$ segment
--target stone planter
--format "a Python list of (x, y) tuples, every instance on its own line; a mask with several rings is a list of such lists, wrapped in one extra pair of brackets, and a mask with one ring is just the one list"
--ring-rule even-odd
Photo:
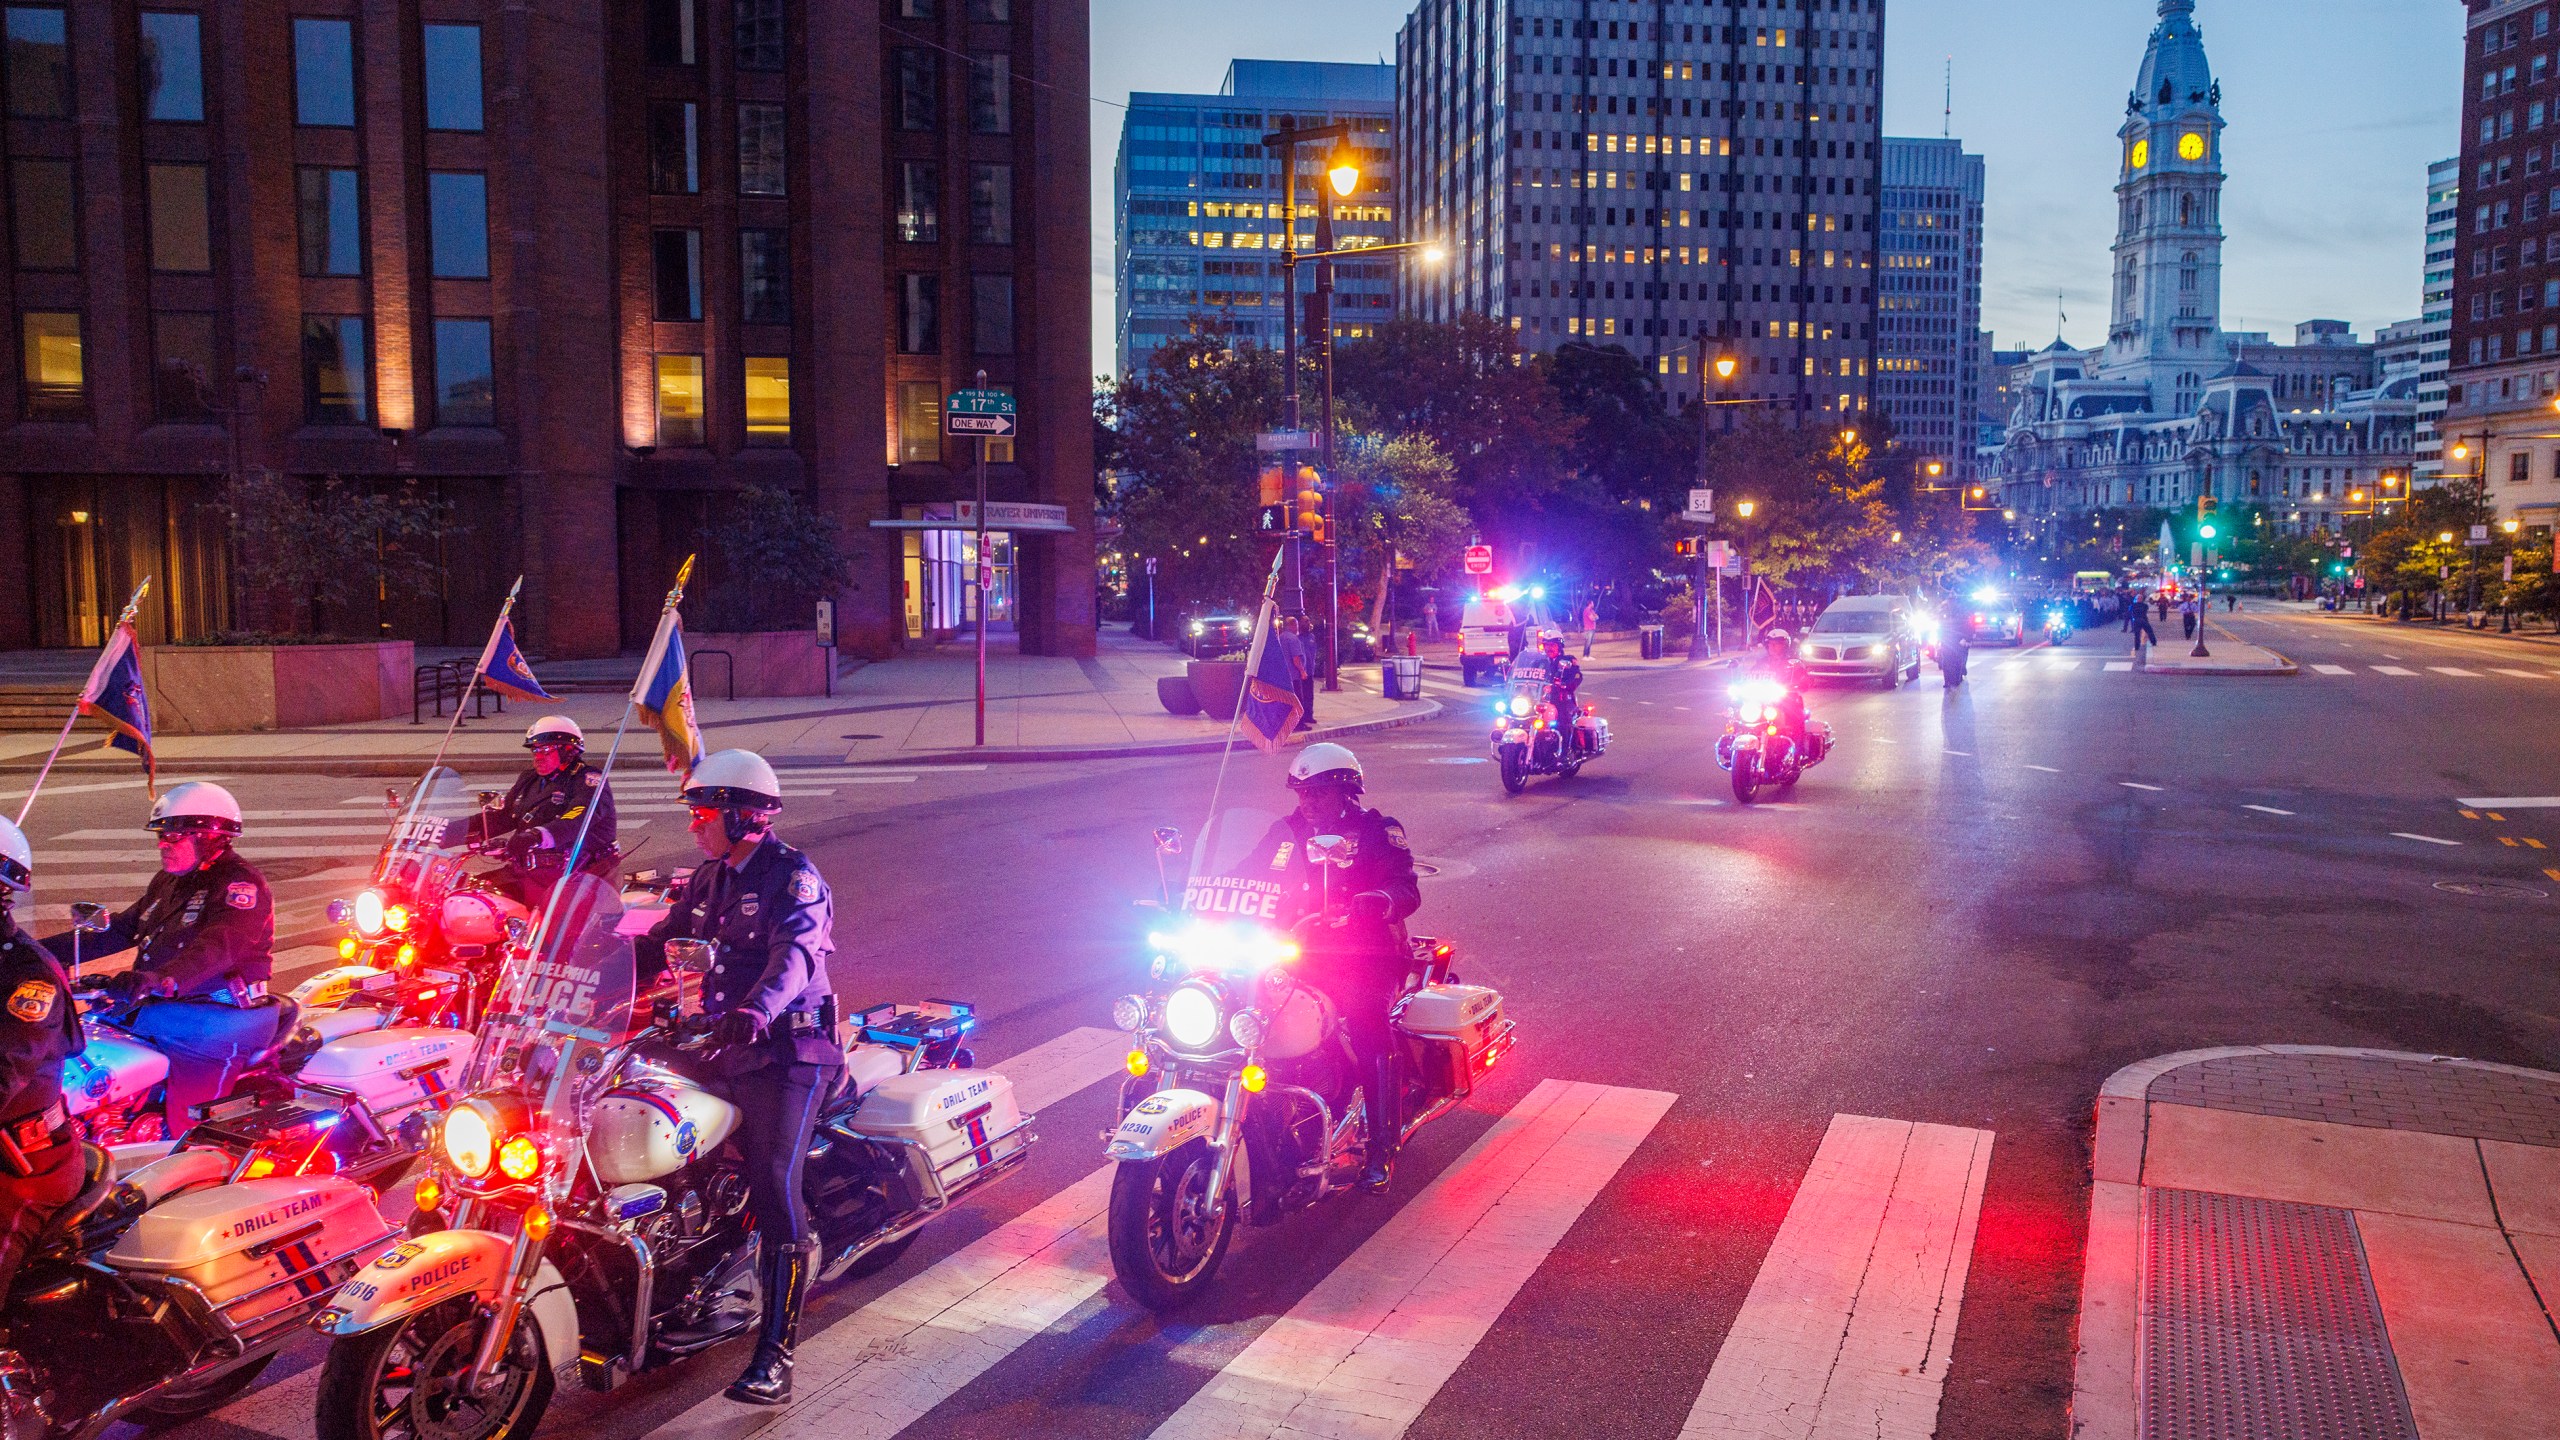
[[(734, 669), (734, 694), (740, 698), (823, 694), (827, 688), (826, 662), (829, 652), (819, 648), (810, 630), (742, 632), (688, 631), (685, 637), (695, 701), (726, 699), (732, 692), (730, 670)], [(726, 662), (717, 654), (705, 656), (705, 652), (727, 652)]]
[(1200, 709), (1216, 720), (1225, 722), (1234, 720), (1240, 703), (1245, 677), (1245, 662), (1239, 661), (1192, 661), (1187, 663), (1187, 674)]
[(142, 649), (141, 658), (156, 733), (181, 735), (267, 731), (407, 718), (412, 708), (415, 646), (405, 642), (255, 646), (153, 646)]

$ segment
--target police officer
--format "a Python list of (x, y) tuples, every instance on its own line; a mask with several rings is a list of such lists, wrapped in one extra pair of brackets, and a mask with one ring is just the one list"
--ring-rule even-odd
[[(165, 791), (154, 804), (146, 827), (154, 832), (162, 866), (137, 901), (94, 936), (70, 930), (43, 942), (60, 961), (135, 949), (133, 967), (108, 979), (103, 987), (122, 1001), (144, 996), (208, 997), (234, 1007), (264, 998), (272, 971), (273, 901), (265, 878), (233, 848), (244, 822), (238, 802), (225, 788), (208, 782), (185, 782)], [(172, 1050), (164, 1107), (173, 1136), (185, 1122), (189, 1106), (220, 1099), (230, 1080), (230, 1060)], [(209, 1054), (264, 1051), (273, 1041), (272, 1027), (240, 1022), (247, 1018), (217, 1012), (188, 1027)]]
[(1809, 731), (1806, 693), (1810, 684), (1810, 672), (1797, 656), (1793, 636), (1785, 629), (1773, 628), (1762, 636), (1760, 652), (1751, 663), (1752, 673), (1778, 681), (1784, 691), (1777, 708), (1788, 739), (1800, 752), (1805, 745)]
[[(1284, 888), (1282, 918), (1295, 924), (1307, 959), (1302, 973), (1333, 1000), (1363, 1079), (1371, 1117), (1362, 1186), (1374, 1194), (1387, 1190), (1401, 1135), (1401, 1083), (1389, 1012), (1404, 992), (1412, 961), (1400, 923), (1419, 907), (1419, 885), (1405, 832), (1396, 820), (1359, 805), (1364, 773), (1354, 753), (1339, 744), (1316, 743), (1301, 749), (1290, 766), (1287, 783), (1296, 796), (1296, 808), (1268, 830), (1249, 873), (1278, 876)], [(1329, 876), (1307, 857), (1310, 840), (1335, 835), (1351, 842), (1349, 866)]]
[[(0, 1013), (0, 1297), (6, 1296), (30, 1244), (54, 1213), (80, 1193), (84, 1181), (81, 1148), (69, 1123), (60, 1086), (62, 1060), (80, 1051), (83, 1043), (67, 979), (45, 948), (18, 928), (11, 910), (17, 897), (32, 886), (32, 854), (19, 827), (0, 818), (0, 993), (5, 993), (5, 1013)], [(25, 1367), (0, 1331), (0, 1376), (22, 1376)]]
[(551, 714), (533, 721), (523, 742), (532, 759), (532, 768), (521, 774), (500, 805), (483, 811), (475, 826), (478, 843), (502, 842), (506, 861), (502, 880), (520, 902), (537, 906), (545, 902), (560, 877), (569, 847), (577, 842), (581, 824), (588, 826), (579, 864), (581, 872), (610, 878), (618, 858), (615, 809), (609, 781), (583, 758), (583, 731), (572, 719)]
[(726, 1392), (732, 1400), (769, 1406), (788, 1402), (799, 1317), (819, 1258), (801, 1190), (803, 1164), (819, 1108), (834, 1089), (846, 1059), (835, 1038), (835, 1005), (825, 966), (834, 949), (831, 893), (810, 859), (772, 835), (772, 822), (781, 805), (779, 781), (762, 757), (740, 749), (709, 754), (689, 775), (682, 796), (691, 809), (690, 832), (705, 858), (638, 949), (643, 967), (663, 968), (668, 939), (714, 941), (714, 965), (704, 982), (704, 1002), (721, 1046), (707, 1080), (742, 1110), (738, 1134), (750, 1181), (750, 1208), (761, 1243), (763, 1312), (758, 1344), (749, 1366)]
[(1568, 751), (1578, 748), (1578, 689), (1583, 677), (1578, 661), (1566, 652), (1563, 634), (1557, 627), (1548, 626), (1541, 629), (1535, 649), (1524, 653), (1514, 664), (1513, 680), (1540, 683), (1557, 706), (1557, 725)]

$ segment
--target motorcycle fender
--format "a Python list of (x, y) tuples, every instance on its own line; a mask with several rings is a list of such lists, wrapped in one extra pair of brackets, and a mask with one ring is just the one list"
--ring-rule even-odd
[[(323, 1334), (342, 1337), (366, 1333), (397, 1322), (428, 1307), (459, 1296), (493, 1297), (508, 1273), (513, 1244), (511, 1238), (480, 1230), (443, 1230), (408, 1239), (357, 1272), (331, 1298), (330, 1305), (315, 1316), (311, 1324)], [(549, 1364), (556, 1370), (577, 1362), (579, 1333), (574, 1302), (563, 1278), (547, 1258), (539, 1263), (528, 1306), (540, 1324)]]
[(1527, 730), (1515, 729), (1506, 733), (1501, 744), (1505, 746), (1526, 746), (1529, 737)]
[(1186, 1087), (1155, 1091), (1125, 1116), (1106, 1147), (1106, 1158), (1113, 1161), (1144, 1161), (1160, 1158), (1183, 1144), (1217, 1132), (1222, 1102), (1216, 1097)]
[(1762, 747), (1762, 736), (1755, 731), (1747, 731), (1733, 737), (1732, 748), (1735, 753), (1757, 753)]
[(345, 1003), (364, 980), (387, 973), (378, 967), (359, 964), (349, 964), (332, 967), (305, 979), (290, 992), (292, 998), (305, 1012), (335, 1008)]

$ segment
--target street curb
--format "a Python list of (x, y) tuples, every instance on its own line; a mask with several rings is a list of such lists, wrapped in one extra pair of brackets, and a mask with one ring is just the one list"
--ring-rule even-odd
[[(777, 772), (809, 767), (898, 766), (1038, 762), (1125, 758), (1216, 752), (1227, 744), (1224, 738), (1111, 747), (1035, 749), (1031, 748), (958, 749), (853, 760), (819, 757), (775, 757), (770, 760)], [(426, 757), (316, 756), (293, 758), (204, 758), (162, 767), (174, 772), (184, 770), (233, 775), (323, 775), (402, 778), (416, 776)], [(1300, 738), (1310, 743), (1404, 727), (1437, 718), (1446, 708), (1442, 701), (1422, 700), (1412, 712), (1362, 722), (1318, 728)], [(134, 762), (120, 756), (113, 760), (87, 761), (65, 758), (54, 765), (53, 776), (113, 776), (133, 773)], [(0, 777), (35, 774), (42, 766), (39, 760), (0, 762)], [(474, 763), (474, 757), (447, 758), (457, 768)], [(488, 760), (482, 762), (503, 767), (512, 763), (512, 756)]]
[(2553, 1079), (2553, 1072), (2449, 1056), (2358, 1047), (2269, 1044), (2202, 1048), (2146, 1059), (2115, 1071), (2100, 1087), (2093, 1120), (2090, 1213), (2074, 1348), (2074, 1370), (2068, 1434), (2075, 1440), (2134, 1440), (2140, 1430), (2140, 1350), (2143, 1163), (2147, 1141), (2148, 1091), (2155, 1081), (2174, 1071), (2211, 1060), (2246, 1055), (2313, 1055), (2440, 1064), (2542, 1079)]

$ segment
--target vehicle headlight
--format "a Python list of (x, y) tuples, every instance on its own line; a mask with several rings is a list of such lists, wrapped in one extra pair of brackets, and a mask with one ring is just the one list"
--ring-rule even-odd
[(1121, 997), (1114, 1002), (1112, 1013), (1113, 1023), (1121, 1030), (1134, 1032), (1142, 1026), (1148, 1009), (1146, 996), (1133, 994)]
[(446, 1161), (459, 1173), (469, 1178), (478, 1178), (490, 1171), (496, 1146), (492, 1116), (477, 1102), (467, 1102), (447, 1114), (441, 1128), (441, 1141)]
[(1168, 994), (1163, 1007), (1162, 1022), (1166, 1035), (1183, 1049), (1198, 1050), (1213, 1044), (1219, 1035), (1222, 1018), (1217, 998), (1204, 986), (1185, 984)]
[(1189, 632), (1196, 636), (1204, 633), (1205, 627), (1203, 622), (1195, 621), (1190, 623), (1189, 628)]
[(1738, 718), (1744, 725), (1754, 725), (1760, 722), (1763, 712), (1762, 706), (1752, 703), (1746, 702), (1738, 707)]
[(1265, 1018), (1253, 1008), (1245, 1008), (1237, 1011), (1228, 1024), (1228, 1033), (1240, 1047), (1250, 1050), (1257, 1048), (1262, 1042), (1267, 1030)]
[(518, 1134), (509, 1138), (498, 1147), (496, 1154), (496, 1164), (500, 1174), (510, 1180), (522, 1182), (533, 1178), (541, 1169), (541, 1155), (536, 1142), (528, 1135)]
[(359, 893), (353, 907), (354, 922), (360, 933), (368, 937), (379, 935), (384, 930), (385, 904), (379, 892), (368, 889)]
[(1526, 717), (1531, 713), (1532, 703), (1528, 695), (1513, 695), (1508, 702), (1509, 713), (1516, 717)]
[(394, 932), (407, 931), (414, 917), (408, 906), (395, 904), (387, 908), (383, 913), (383, 925)]

